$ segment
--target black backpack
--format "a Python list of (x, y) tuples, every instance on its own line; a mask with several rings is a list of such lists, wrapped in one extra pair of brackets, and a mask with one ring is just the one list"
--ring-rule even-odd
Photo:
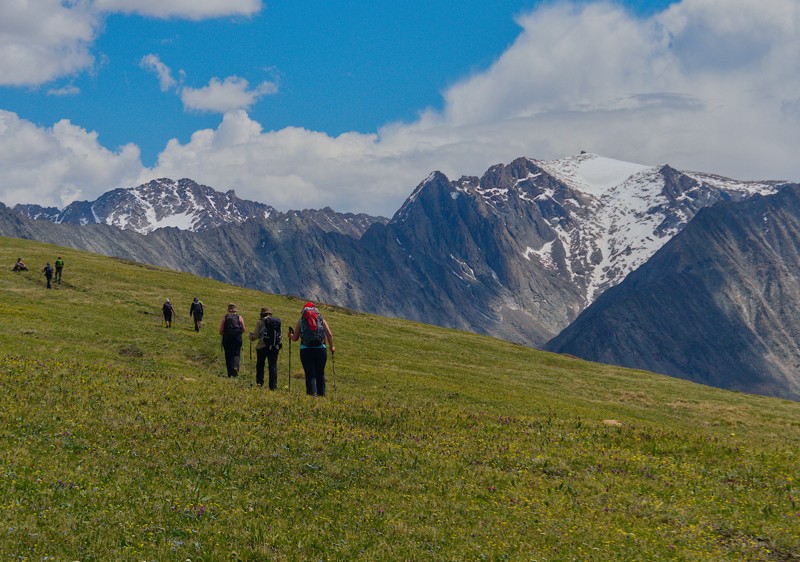
[(264, 317), (264, 327), (262, 333), (262, 341), (267, 347), (267, 349), (282, 349), (282, 344), (281, 321), (279, 318), (269, 317)]
[(238, 314), (227, 314), (225, 317), (223, 332), (224, 335), (240, 335), (242, 332), (241, 324), (240, 323)]

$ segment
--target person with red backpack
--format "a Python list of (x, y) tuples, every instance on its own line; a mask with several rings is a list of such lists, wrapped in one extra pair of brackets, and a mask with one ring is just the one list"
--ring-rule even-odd
[(328, 325), (313, 302), (307, 302), (304, 307), (300, 318), (297, 322), (293, 333), (289, 332), (292, 341), (301, 341), (300, 352), (301, 361), (305, 374), (307, 395), (320, 396), (325, 396), (326, 385), (325, 380), (325, 369), (327, 358), (326, 339), (332, 355), (335, 351), (332, 333)]
[(242, 334), (246, 331), (245, 327), (244, 320), (238, 313), (235, 304), (229, 304), (227, 311), (220, 324), (219, 332), (222, 337), (222, 346), (224, 351), (227, 373), (227, 377), (237, 377), (239, 372), (242, 343)]
[(255, 331), (250, 333), (249, 337), (250, 341), (258, 340), (256, 347), (257, 356), (256, 371), (256, 382), (259, 387), (263, 387), (264, 379), (265, 362), (268, 362), (269, 381), (269, 390), (277, 390), (278, 369), (277, 364), (279, 352), (282, 346), (281, 319), (272, 316), (271, 308), (266, 306), (261, 308), (260, 317), (257, 322)]

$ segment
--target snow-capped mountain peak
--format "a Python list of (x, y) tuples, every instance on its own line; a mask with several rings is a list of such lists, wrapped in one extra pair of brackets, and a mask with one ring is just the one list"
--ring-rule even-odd
[(275, 210), (264, 204), (240, 200), (232, 190), (223, 193), (188, 179), (175, 180), (163, 178), (132, 188), (118, 189), (108, 192), (88, 205), (93, 221), (146, 234), (160, 228), (171, 227), (193, 231), (202, 230), (224, 224), (244, 222), (250, 216), (269, 217)]
[(132, 230), (144, 235), (162, 228), (174, 228), (187, 231), (200, 231), (225, 225), (244, 223), (249, 220), (276, 221), (292, 216), (308, 222), (326, 232), (337, 232), (359, 237), (375, 222), (386, 223), (388, 219), (361, 214), (337, 213), (331, 209), (294, 211), (284, 214), (266, 204), (239, 198), (233, 190), (222, 192), (185, 178), (176, 181), (168, 178), (160, 178), (135, 187), (120, 188), (107, 192), (94, 201), (83, 201), (73, 202), (62, 210), (34, 205), (17, 205), (14, 210), (34, 220), (44, 220), (57, 223), (88, 224), (106, 224), (124, 230)]

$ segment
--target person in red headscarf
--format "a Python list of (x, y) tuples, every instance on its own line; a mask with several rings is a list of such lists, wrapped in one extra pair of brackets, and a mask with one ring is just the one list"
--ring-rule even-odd
[(326, 339), (332, 355), (335, 351), (332, 333), (328, 324), (315, 306), (313, 302), (307, 302), (304, 306), (300, 319), (296, 323), (294, 331), (290, 336), (293, 342), (300, 340), (300, 356), (305, 374), (307, 395), (325, 396), (326, 387), (325, 380), (325, 368), (327, 360), (327, 354)]

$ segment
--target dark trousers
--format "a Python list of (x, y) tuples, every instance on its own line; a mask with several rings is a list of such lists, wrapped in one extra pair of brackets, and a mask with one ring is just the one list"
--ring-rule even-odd
[(240, 333), (239, 335), (223, 336), (222, 340), (222, 344), (224, 351), (227, 373), (228, 378), (238, 376), (238, 373), (240, 365), (240, 356), (242, 344), (242, 338)]
[(270, 349), (266, 348), (257, 349), (256, 377), (256, 381), (259, 386), (263, 386), (264, 380), (265, 362), (268, 363), (269, 383), (269, 389), (273, 390), (277, 389), (278, 369), (277, 363), (279, 351), (278, 349)]
[(55, 273), (55, 281), (59, 284), (61, 284), (62, 273), (62, 269), (60, 268), (56, 268)]
[(306, 388), (307, 394), (312, 395), (325, 396), (325, 367), (327, 360), (327, 350), (324, 348), (306, 348), (300, 350), (300, 358), (305, 372)]
[(46, 276), (47, 284), (47, 288), (50, 289), (51, 289), (51, 284), (52, 276)]
[(196, 332), (200, 332), (200, 327), (202, 320), (203, 317), (195, 314), (194, 317), (194, 328)]

